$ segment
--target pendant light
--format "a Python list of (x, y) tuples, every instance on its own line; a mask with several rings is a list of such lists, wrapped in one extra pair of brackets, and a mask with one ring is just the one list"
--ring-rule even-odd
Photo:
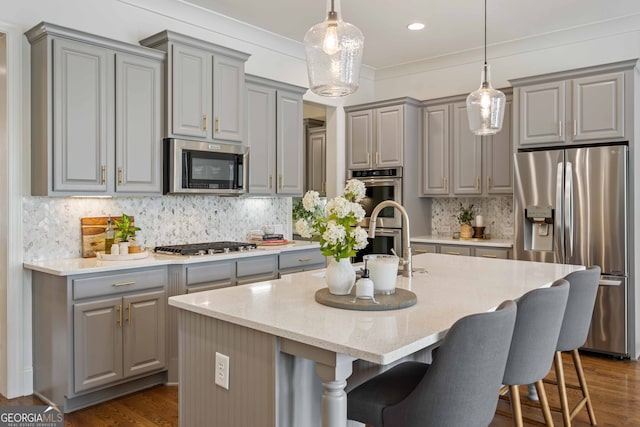
[(359, 75), (364, 45), (364, 38), (362, 32), (355, 26), (345, 22), (341, 19), (335, 6), (335, 0), (328, 0), (328, 15), (326, 20), (311, 27), (305, 35), (304, 41), (309, 82), (311, 91), (321, 96), (332, 97), (339, 97), (348, 95), (356, 91), (359, 85)]
[(469, 94), (466, 100), (468, 119), (471, 130), (475, 135), (491, 135), (495, 134), (501, 130), (503, 120), (506, 101), (505, 95), (500, 91), (492, 88), (490, 81), (490, 69), (486, 57), (487, 40), (486, 36), (487, 32), (487, 1), (485, 0), (484, 5), (484, 64), (481, 79), (481, 85), (479, 89)]

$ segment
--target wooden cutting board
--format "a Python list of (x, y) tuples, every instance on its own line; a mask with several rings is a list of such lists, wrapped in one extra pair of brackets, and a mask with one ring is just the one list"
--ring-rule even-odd
[[(86, 258), (96, 257), (96, 251), (104, 251), (105, 247), (104, 243), (105, 239), (105, 232), (107, 225), (108, 217), (83, 217), (81, 221), (82, 251), (82, 256)], [(114, 220), (121, 220), (121, 217), (112, 217), (112, 226), (115, 230)], [(134, 217), (130, 216), (132, 225), (134, 225)]]

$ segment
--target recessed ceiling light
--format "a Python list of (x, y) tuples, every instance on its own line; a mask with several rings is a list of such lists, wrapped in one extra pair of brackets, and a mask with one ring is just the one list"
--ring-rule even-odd
[(416, 23), (412, 23), (407, 26), (408, 29), (413, 31), (417, 31), (421, 30), (425, 28), (425, 26), (423, 23), (415, 22)]

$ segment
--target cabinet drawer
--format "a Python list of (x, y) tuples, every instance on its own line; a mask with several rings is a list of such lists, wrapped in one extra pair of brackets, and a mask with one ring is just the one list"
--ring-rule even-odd
[(73, 279), (73, 298), (76, 300), (81, 299), (143, 290), (152, 288), (165, 287), (167, 282), (167, 275), (164, 268), (105, 275), (83, 278)]
[(245, 258), (237, 260), (237, 276), (239, 284), (241, 278), (248, 278), (254, 276), (266, 277), (269, 278), (278, 277), (277, 264), (276, 255), (270, 255), (266, 256), (262, 256)]
[(186, 286), (205, 283), (210, 284), (221, 282), (226, 282), (230, 283), (234, 280), (235, 260), (227, 260), (222, 261), (190, 266), (186, 267)]
[(411, 245), (412, 255), (416, 255), (428, 253), (437, 253), (437, 249), (435, 244), (413, 243)]
[(471, 248), (469, 247), (454, 245), (441, 245), (440, 249), (440, 253), (445, 254), (470, 256), (471, 254)]
[(505, 259), (509, 259), (509, 250), (500, 248), (485, 248), (479, 247), (475, 249), (475, 256), (479, 257), (494, 258)]
[(187, 287), (186, 292), (187, 294), (205, 291), (224, 288), (234, 286), (234, 285), (231, 281), (214, 284), (209, 283), (200, 285), (192, 286)]
[(279, 269), (282, 270), (298, 267), (304, 269), (309, 266), (314, 266), (314, 268), (322, 268), (325, 266), (326, 258), (320, 251), (319, 249), (313, 249), (309, 250), (305, 250), (282, 253), (279, 256)]

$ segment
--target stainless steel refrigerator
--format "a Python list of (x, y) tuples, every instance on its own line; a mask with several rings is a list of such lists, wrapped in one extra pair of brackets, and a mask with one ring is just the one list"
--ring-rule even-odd
[(514, 258), (522, 260), (573, 264), (589, 266), (596, 265), (601, 267), (602, 275), (588, 339), (583, 348), (624, 357), (628, 355), (627, 340), (628, 232), (627, 188), (628, 184), (628, 150), (625, 144), (539, 151), (522, 151), (515, 154), (514, 183)]

